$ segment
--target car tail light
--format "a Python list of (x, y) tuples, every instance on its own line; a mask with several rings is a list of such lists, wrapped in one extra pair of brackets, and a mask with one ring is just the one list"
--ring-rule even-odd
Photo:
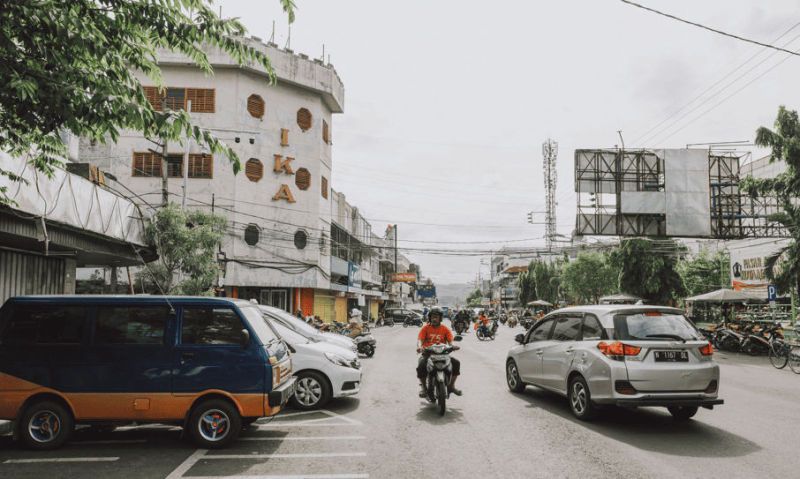
[(615, 391), (621, 394), (630, 395), (634, 395), (638, 392), (629, 381), (619, 380), (615, 382)]
[(625, 344), (618, 341), (616, 341), (611, 343), (601, 342), (597, 345), (598, 349), (605, 355), (611, 357), (637, 356), (641, 351), (641, 347), (634, 346)]
[(706, 393), (713, 393), (717, 392), (718, 386), (717, 380), (712, 380), (704, 391)]
[(705, 345), (699, 349), (700, 353), (704, 356), (709, 356), (713, 355), (714, 349), (711, 343), (710, 342)]
[(649, 311), (644, 313), (645, 316), (662, 316), (662, 313), (657, 311)]

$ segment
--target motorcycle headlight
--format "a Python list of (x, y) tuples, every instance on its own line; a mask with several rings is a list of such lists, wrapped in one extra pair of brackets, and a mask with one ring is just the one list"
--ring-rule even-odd
[(324, 353), (325, 357), (330, 361), (335, 364), (340, 366), (345, 367), (357, 369), (357, 367), (353, 365), (358, 363), (351, 361), (340, 355), (333, 353)]

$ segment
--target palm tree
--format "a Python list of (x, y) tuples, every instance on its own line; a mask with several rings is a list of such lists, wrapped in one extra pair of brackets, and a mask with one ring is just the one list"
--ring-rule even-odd
[(773, 130), (763, 127), (757, 129), (755, 143), (759, 146), (772, 148), (770, 162), (785, 161), (787, 170), (773, 178), (759, 179), (748, 177), (741, 183), (742, 189), (752, 196), (776, 196), (783, 211), (769, 216), (768, 220), (782, 225), (790, 232), (791, 240), (789, 244), (767, 258), (765, 265), (766, 276), (783, 292), (788, 291), (794, 287), (800, 298), (800, 207), (797, 203), (797, 199), (800, 194), (800, 122), (797, 111), (787, 110), (784, 106), (780, 106)]

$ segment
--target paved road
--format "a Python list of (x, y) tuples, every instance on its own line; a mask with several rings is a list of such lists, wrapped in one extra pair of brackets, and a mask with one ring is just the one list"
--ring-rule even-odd
[(396, 327), (375, 330), (380, 345), (376, 357), (364, 361), (365, 383), (359, 397), (335, 401), (324, 412), (300, 413), (291, 411), (248, 431), (233, 448), (222, 451), (196, 450), (176, 429), (147, 427), (130, 428), (106, 434), (79, 432), (72, 443), (58, 451), (40, 453), (19, 449), (7, 438), (0, 438), (0, 477), (128, 477), (132, 478), (227, 477), (394, 478), (485, 477), (665, 477), (796, 477), (799, 464), (798, 447), (800, 376), (771, 368), (766, 359), (717, 354), (722, 370), (721, 393), (727, 404), (712, 411), (701, 410), (691, 423), (675, 424), (665, 410), (611, 411), (589, 424), (573, 420), (563, 399), (535, 388), (515, 396), (505, 386), (503, 363), (516, 331), (502, 328), (497, 341), (481, 343), (471, 334), (467, 335), (458, 354), (465, 370), (460, 385), (466, 395), (451, 399), (446, 417), (439, 417), (435, 409), (416, 397), (414, 338), (417, 329)]

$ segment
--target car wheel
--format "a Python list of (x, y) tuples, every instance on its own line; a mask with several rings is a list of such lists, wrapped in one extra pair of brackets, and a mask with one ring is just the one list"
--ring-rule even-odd
[(513, 359), (507, 361), (506, 372), (507, 383), (509, 390), (515, 393), (520, 393), (524, 391), (526, 386), (521, 380), (516, 363)]
[(69, 438), (74, 430), (74, 420), (69, 410), (58, 402), (47, 400), (41, 400), (33, 403), (26, 408), (21, 417), (18, 427), (19, 436), (24, 444), (31, 449), (44, 450), (56, 449), (64, 444)]
[(364, 355), (369, 358), (373, 357), (375, 353), (375, 347), (371, 345), (368, 345), (364, 347)]
[(596, 414), (597, 407), (592, 403), (590, 391), (588, 385), (582, 376), (576, 376), (569, 382), (568, 397), (570, 408), (574, 416), (580, 420), (587, 421), (592, 419)]
[(295, 394), (292, 397), (292, 405), (296, 408), (302, 410), (312, 410), (322, 407), (327, 404), (330, 399), (332, 394), (326, 378), (322, 375), (316, 372), (310, 371), (305, 371), (297, 374), (297, 382)]
[(207, 449), (215, 449), (224, 448), (237, 439), (242, 427), (242, 419), (238, 411), (230, 402), (220, 399), (210, 399), (202, 401), (193, 408), (189, 421), (189, 432), (194, 441), (199, 447)]
[(673, 407), (669, 407), (668, 410), (673, 417), (677, 421), (687, 421), (691, 419), (698, 411), (698, 407), (682, 406), (677, 406)]

